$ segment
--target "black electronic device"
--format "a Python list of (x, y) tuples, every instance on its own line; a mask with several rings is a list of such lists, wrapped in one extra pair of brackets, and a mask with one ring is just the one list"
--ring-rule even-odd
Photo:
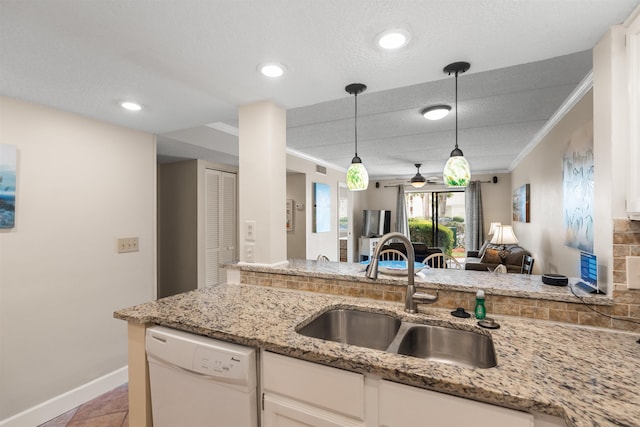
[(543, 274), (542, 277), (542, 281), (544, 284), (556, 286), (564, 286), (568, 285), (568, 280), (567, 276), (562, 275), (558, 274)]

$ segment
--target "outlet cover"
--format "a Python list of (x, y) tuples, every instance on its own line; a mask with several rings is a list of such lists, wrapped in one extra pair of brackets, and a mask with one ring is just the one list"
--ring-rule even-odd
[(122, 253), (135, 252), (139, 251), (139, 241), (138, 237), (128, 237), (124, 238), (117, 238), (117, 253)]

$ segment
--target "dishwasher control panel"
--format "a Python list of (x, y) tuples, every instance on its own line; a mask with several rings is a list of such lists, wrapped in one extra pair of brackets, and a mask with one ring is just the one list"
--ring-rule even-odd
[(194, 334), (159, 326), (147, 328), (146, 337), (146, 345), (147, 357), (154, 360), (202, 375), (207, 376), (221, 383), (254, 387), (256, 383), (256, 362), (255, 349)]

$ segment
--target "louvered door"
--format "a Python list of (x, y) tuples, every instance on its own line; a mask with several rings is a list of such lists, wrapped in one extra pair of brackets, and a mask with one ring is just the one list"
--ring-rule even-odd
[(205, 228), (206, 244), (206, 285), (213, 285), (221, 283), (225, 277), (223, 266), (224, 262), (230, 262), (236, 259), (236, 236), (237, 232), (236, 195), (236, 175), (216, 170), (206, 169), (206, 224)]

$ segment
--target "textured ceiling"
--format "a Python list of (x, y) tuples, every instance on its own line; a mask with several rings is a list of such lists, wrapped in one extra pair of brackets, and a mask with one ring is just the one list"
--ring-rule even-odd
[[(343, 89), (348, 83), (363, 82), (370, 88), (360, 96), (359, 153), (374, 177), (412, 175), (414, 162), (426, 163), (425, 174), (438, 171), (453, 146), (453, 115), (440, 122), (427, 122), (416, 113), (422, 106), (453, 101), (453, 78), (446, 78), (441, 69), (448, 63), (461, 60), (471, 62), (471, 70), (459, 78), (460, 145), (475, 171), (504, 171), (591, 67), (589, 53), (573, 53), (589, 51), (611, 25), (622, 22), (638, 4), (639, 0), (387, 0), (209, 0), (92, 0), (0, 0), (0, 94), (39, 103), (112, 123), (160, 135), (158, 153), (165, 158), (204, 158), (225, 162), (237, 161), (237, 138), (203, 125), (220, 122), (234, 125), (239, 105), (268, 99), (288, 109), (288, 146), (346, 168), (352, 156), (353, 100)], [(411, 41), (403, 50), (389, 53), (375, 47), (376, 34), (397, 26), (411, 32)], [(264, 61), (280, 61), (288, 71), (279, 81), (265, 78), (255, 70)], [(119, 102), (125, 99), (138, 100), (145, 108), (137, 115), (120, 109)]]

